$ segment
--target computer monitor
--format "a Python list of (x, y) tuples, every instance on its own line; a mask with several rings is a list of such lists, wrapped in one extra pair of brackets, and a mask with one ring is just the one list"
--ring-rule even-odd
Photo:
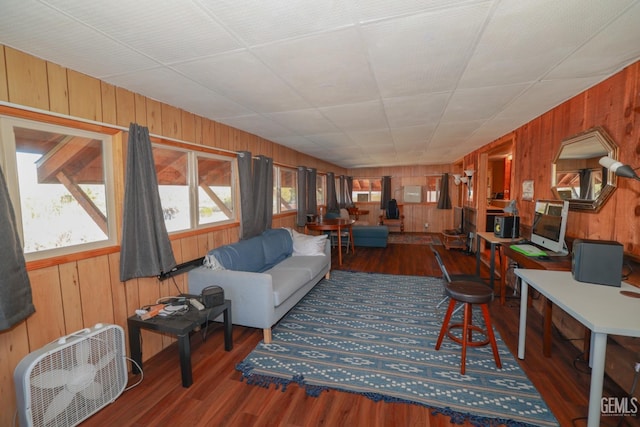
[(537, 200), (536, 202), (531, 235), (531, 242), (551, 251), (560, 254), (569, 254), (565, 242), (565, 236), (569, 206), (569, 202), (565, 200)]

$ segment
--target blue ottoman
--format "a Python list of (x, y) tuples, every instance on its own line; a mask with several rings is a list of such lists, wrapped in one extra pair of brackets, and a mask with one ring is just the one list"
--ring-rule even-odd
[(388, 227), (384, 225), (380, 226), (359, 226), (357, 225), (352, 227), (353, 238), (355, 246), (366, 247), (386, 247), (389, 233)]

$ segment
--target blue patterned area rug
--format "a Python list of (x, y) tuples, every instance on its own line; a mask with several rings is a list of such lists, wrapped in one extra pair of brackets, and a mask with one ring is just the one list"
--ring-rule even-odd
[[(331, 389), (359, 393), (376, 400), (422, 404), (450, 417), (453, 422), (468, 420), (474, 425), (483, 426), (503, 424), (509, 426), (557, 426), (557, 421), (533, 385), (523, 372), (497, 332), (496, 336), (503, 368), (496, 368), (490, 346), (469, 348), (465, 375), (460, 374), (461, 347), (446, 337), (439, 351), (434, 350), (446, 307), (435, 308), (442, 297), (443, 281), (432, 277), (405, 276), (333, 271), (331, 280), (323, 280), (274, 328), (272, 344), (260, 343), (237, 367), (249, 384), (282, 386), (283, 392), (292, 381), (305, 388), (310, 395), (318, 395), (322, 390)], [(480, 315), (474, 315), (474, 323), (484, 326)]]

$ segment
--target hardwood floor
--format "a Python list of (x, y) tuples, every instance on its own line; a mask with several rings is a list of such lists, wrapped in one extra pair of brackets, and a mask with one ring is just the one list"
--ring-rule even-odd
[[(240, 380), (240, 374), (234, 367), (262, 340), (262, 330), (233, 326), (234, 349), (230, 352), (224, 352), (222, 327), (217, 327), (204, 342), (199, 333), (192, 337), (192, 359), (194, 383), (190, 388), (182, 388), (176, 345), (171, 346), (144, 363), (144, 379), (135, 387), (125, 392), (120, 398), (85, 422), (83, 426), (262, 426), (450, 426), (449, 418), (432, 414), (431, 410), (420, 405), (376, 402), (356, 394), (332, 391), (322, 393), (318, 398), (310, 397), (295, 384), (283, 391), (248, 385)], [(532, 313), (528, 323), (526, 360), (520, 362), (523, 369), (540, 392), (562, 426), (585, 426), (587, 418), (574, 422), (576, 418), (586, 417), (590, 377), (587, 366), (575, 361), (580, 351), (555, 331), (552, 358), (542, 356), (542, 318)], [(333, 265), (335, 269), (396, 274), (440, 276), (440, 272), (429, 246), (411, 245), (390, 245), (386, 248), (356, 248), (356, 253), (346, 255), (342, 266)], [(517, 347), (519, 300), (509, 299), (503, 307), (496, 300), (491, 305), (492, 321), (513, 354)], [(440, 245), (444, 261), (452, 274), (475, 273), (475, 258), (458, 251), (447, 251)], [(626, 417), (622, 419), (607, 417), (604, 425), (639, 425), (637, 418)], [(624, 392), (605, 379), (605, 396), (624, 396)], [(132, 376), (129, 384), (135, 383), (140, 376)], [(488, 271), (483, 267), (482, 276), (487, 277)]]

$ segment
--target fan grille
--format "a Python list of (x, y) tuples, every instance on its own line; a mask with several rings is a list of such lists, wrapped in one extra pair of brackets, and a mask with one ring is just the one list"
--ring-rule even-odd
[(93, 332), (80, 331), (67, 337), (66, 341), (55, 343), (54, 348), (44, 352), (31, 366), (31, 370), (27, 374), (25, 389), (29, 395), (25, 397), (26, 406), (24, 410), (28, 425), (38, 426), (75, 426), (117, 398), (123, 391), (127, 381), (127, 374), (125, 357), (124, 334), (122, 328), (116, 325), (107, 325)]

